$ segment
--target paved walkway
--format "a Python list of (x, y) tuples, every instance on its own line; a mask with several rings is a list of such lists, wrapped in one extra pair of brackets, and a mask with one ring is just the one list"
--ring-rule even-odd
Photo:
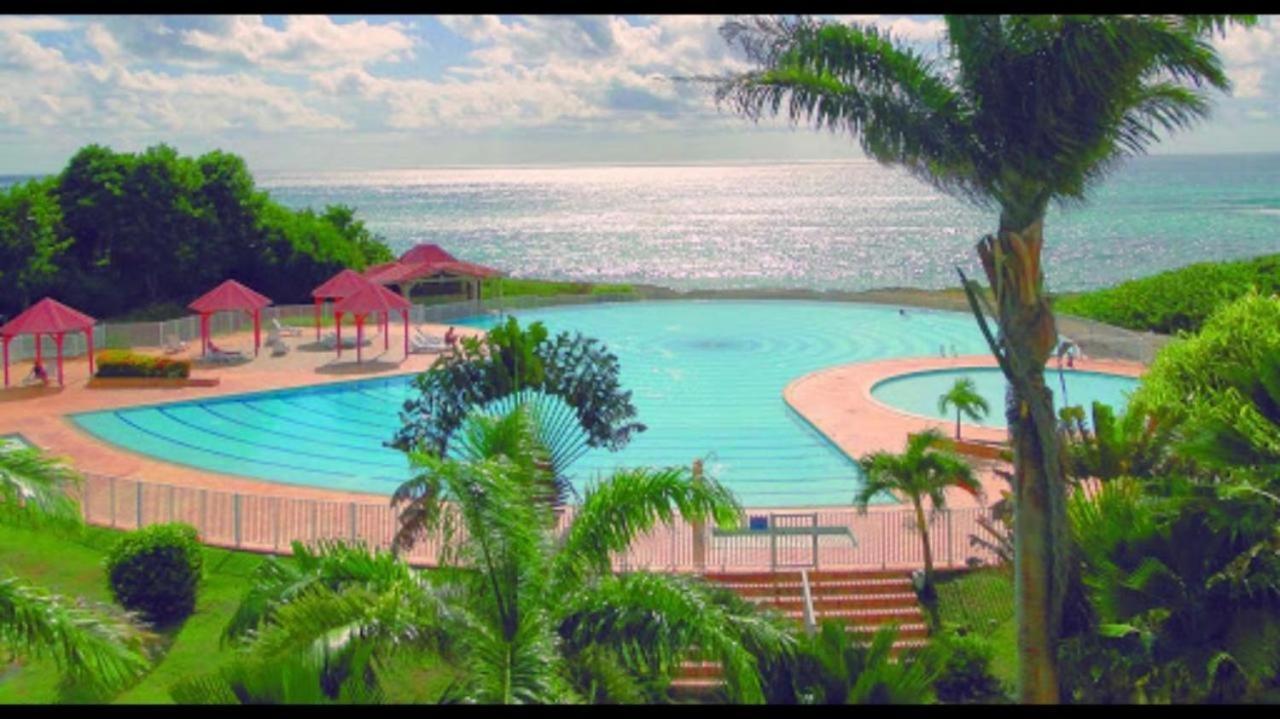
[[(953, 435), (955, 423), (909, 414), (881, 403), (870, 395), (872, 387), (885, 378), (907, 373), (943, 368), (996, 366), (995, 359), (989, 355), (972, 355), (950, 358), (904, 358), (842, 365), (817, 371), (794, 380), (784, 390), (784, 400), (845, 453), (855, 458), (874, 451), (902, 451), (908, 434), (936, 427), (948, 437)], [(1112, 360), (1077, 360), (1075, 369), (1113, 373), (1137, 377), (1145, 368), (1138, 363)], [(986, 502), (996, 501), (1008, 485), (993, 472), (995, 465), (990, 462), (977, 462)], [(962, 424), (962, 438), (990, 442), (1005, 442), (1008, 430)], [(956, 508), (977, 506), (977, 499), (962, 490), (948, 489), (948, 505)], [(993, 407), (992, 411), (1003, 411), (1003, 407)]]

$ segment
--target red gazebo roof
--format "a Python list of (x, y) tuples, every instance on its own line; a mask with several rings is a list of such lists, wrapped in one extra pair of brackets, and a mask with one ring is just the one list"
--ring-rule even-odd
[(190, 309), (202, 314), (222, 311), (239, 310), (250, 311), (264, 308), (272, 303), (270, 299), (234, 280), (227, 280), (188, 305)]
[(400, 263), (415, 263), (428, 262), (435, 263), (456, 261), (455, 257), (436, 244), (424, 243), (415, 246), (401, 255), (399, 259)]
[[(351, 295), (363, 288), (369, 283), (369, 278), (349, 268), (342, 270), (313, 290), (311, 294), (316, 298), (340, 299)], [(388, 265), (380, 265), (377, 267), (384, 267)]]
[(0, 335), (11, 337), (22, 334), (53, 334), (74, 331), (89, 331), (96, 323), (96, 319), (69, 307), (51, 298), (46, 297), (25, 310), (0, 328)]
[(352, 313), (362, 315), (374, 312), (388, 313), (392, 311), (410, 309), (413, 305), (400, 295), (380, 285), (366, 281), (365, 286), (348, 296), (336, 302), (333, 309), (335, 313)]

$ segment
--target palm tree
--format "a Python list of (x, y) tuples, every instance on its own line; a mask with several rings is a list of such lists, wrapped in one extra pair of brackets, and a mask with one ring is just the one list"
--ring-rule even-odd
[[(568, 528), (558, 533), (555, 508), (546, 502), (548, 468), (529, 409), (519, 407), (501, 418), (474, 415), (463, 426), (456, 459), (419, 451), (411, 455), (421, 471), (406, 494), (414, 497), (395, 545), (399, 551), (428, 534), (440, 537), (442, 568), (426, 572), (413, 570), (394, 554), (335, 544), (315, 552), (295, 546), (295, 564), (268, 560), (228, 630), (228, 637), (245, 643), (247, 655), (268, 662), (302, 653), (324, 653), (328, 670), (349, 678), (375, 675), (388, 654), (411, 646), (439, 653), (466, 673), (446, 695), (447, 700), (490, 703), (569, 702), (661, 685), (673, 676), (682, 658), (694, 651), (721, 663), (731, 697), (754, 702), (763, 699), (756, 657), (786, 652), (795, 641), (779, 619), (757, 613), (744, 603), (725, 601), (703, 581), (641, 572), (615, 575), (611, 558), (640, 535), (678, 513), (687, 519), (733, 523), (741, 512), (730, 492), (712, 479), (695, 482), (686, 469), (626, 469), (587, 488)], [(621, 677), (630, 688), (609, 687)]]
[(1091, 429), (1085, 425), (1083, 408), (1077, 406), (1061, 408), (1060, 414), (1067, 429), (1065, 451), (1069, 475), (1078, 480), (1093, 478), (1106, 481), (1125, 476), (1147, 478), (1169, 471), (1176, 462), (1173, 454), (1178, 426), (1165, 414), (1130, 405), (1118, 419), (1110, 405), (1095, 401), (1091, 408)]
[[(150, 664), (138, 648), (145, 635), (127, 622), (117, 620), (12, 576), (0, 576), (0, 647), (14, 654), (51, 658), (63, 676), (85, 686), (104, 692), (119, 690), (147, 669)], [(77, 526), (80, 520), (79, 508), (68, 493), (79, 483), (79, 477), (65, 465), (33, 449), (0, 449), (0, 521), (18, 524), (49, 526)]]
[[(759, 69), (716, 80), (716, 98), (753, 119), (776, 113), (855, 136), (864, 152), (882, 163), (898, 165), (942, 191), (1000, 213), (997, 231), (977, 242), (977, 251), (994, 297), (994, 307), (960, 271), (970, 306), (1009, 384), (1006, 412), (1016, 459), (1017, 542), (1016, 577), (1020, 656), (1019, 696), (1025, 703), (1058, 701), (1055, 649), (1068, 579), (1068, 548), (1063, 471), (1051, 395), (1043, 371), (1058, 338), (1041, 265), (1045, 211), (1050, 203), (1077, 204), (1128, 156), (1139, 154), (1168, 132), (1190, 126), (1210, 113), (1209, 89), (1229, 90), (1230, 84), (1209, 38), (1232, 24), (1253, 25), (1253, 16), (946, 15), (945, 57), (929, 61), (873, 26), (798, 19), (761, 18), (726, 23), (720, 30), (727, 41), (743, 51)], [(988, 327), (986, 315), (996, 317), (997, 331)]]
[(958, 441), (961, 437), (961, 419), (962, 415), (975, 422), (983, 419), (989, 412), (989, 406), (985, 399), (976, 391), (976, 385), (972, 379), (966, 377), (957, 379), (951, 388), (939, 398), (938, 406), (940, 413), (946, 413), (950, 407), (954, 407), (956, 411), (955, 437)]
[(898, 493), (910, 501), (915, 511), (916, 523), (922, 542), (924, 561), (924, 586), (922, 592), (928, 598), (932, 592), (933, 560), (927, 520), (923, 504), (925, 498), (929, 499), (935, 511), (946, 508), (945, 488), (956, 485), (976, 495), (980, 490), (973, 471), (969, 464), (950, 451), (936, 449), (944, 439), (937, 430), (930, 430), (908, 436), (905, 451), (900, 454), (881, 451), (868, 454), (858, 460), (866, 478), (855, 497), (855, 503), (864, 512), (872, 499), (889, 492)]

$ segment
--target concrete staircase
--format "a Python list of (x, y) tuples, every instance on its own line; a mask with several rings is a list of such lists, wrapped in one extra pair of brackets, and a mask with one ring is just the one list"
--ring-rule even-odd
[[(917, 599), (908, 571), (818, 571), (808, 572), (815, 623), (820, 625), (825, 619), (843, 623), (847, 631), (868, 639), (884, 625), (898, 623), (898, 635), (894, 645), (895, 650), (924, 646), (928, 635), (927, 621)], [(803, 626), (805, 615), (805, 603), (801, 571), (747, 573), (708, 573), (705, 578), (726, 587), (759, 606), (772, 608)], [(723, 685), (719, 663), (690, 659), (682, 665), (681, 673), (672, 683), (670, 689), (673, 698), (704, 698), (717, 692)]]

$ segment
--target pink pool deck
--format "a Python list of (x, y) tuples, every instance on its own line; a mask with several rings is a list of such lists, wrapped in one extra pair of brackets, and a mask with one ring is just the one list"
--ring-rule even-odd
[[(948, 437), (954, 436), (954, 422), (913, 415), (881, 403), (871, 395), (872, 388), (882, 380), (899, 375), (946, 368), (995, 367), (998, 363), (989, 355), (969, 355), (949, 358), (931, 357), (906, 358), (847, 364), (819, 370), (792, 381), (783, 391), (785, 401), (829, 440), (852, 458), (876, 451), (902, 451), (908, 434), (935, 428)], [(1008, 485), (994, 473), (994, 463), (974, 460), (984, 490), (981, 500), (960, 489), (948, 489), (946, 497), (949, 507), (960, 508), (988, 505), (998, 499)], [(1139, 363), (1112, 360), (1083, 359), (1075, 361), (1074, 369), (1137, 377), (1146, 369)], [(961, 434), (963, 439), (990, 442), (1007, 442), (1007, 430), (962, 423)], [(992, 412), (1003, 412), (1003, 406), (992, 407)]]

